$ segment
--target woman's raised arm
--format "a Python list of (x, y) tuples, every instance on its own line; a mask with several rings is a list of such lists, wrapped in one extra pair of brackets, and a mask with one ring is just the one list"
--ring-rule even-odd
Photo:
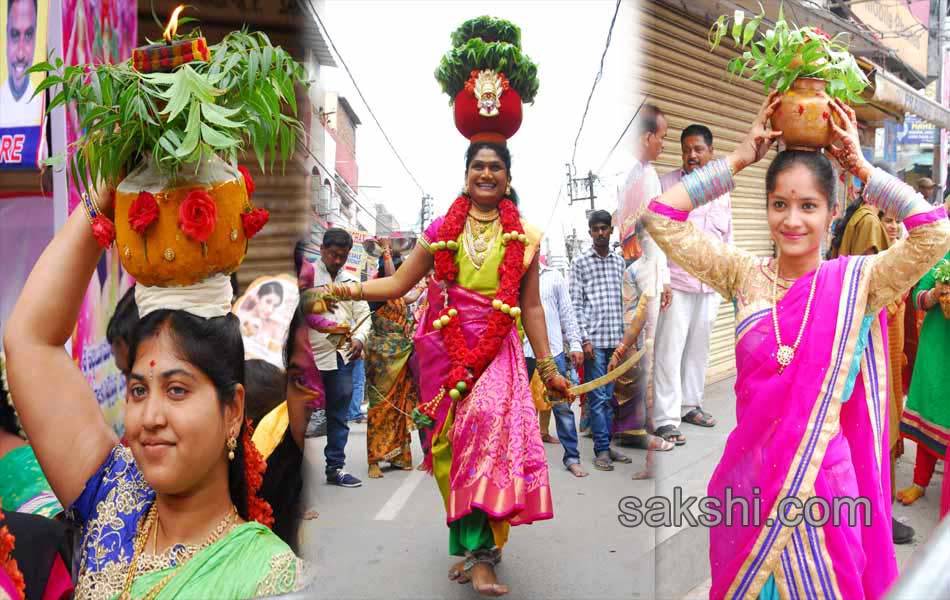
[[(65, 350), (64, 346), (74, 329), (85, 292), (102, 253), (82, 207), (77, 207), (36, 263), (23, 289), (7, 324), (4, 339), (11, 394), (25, 431), (51, 487), (63, 506), (68, 506), (80, 495), (87, 481), (103, 463), (119, 439), (103, 418), (96, 397), (79, 368)], [(100, 205), (109, 201), (104, 193)]]

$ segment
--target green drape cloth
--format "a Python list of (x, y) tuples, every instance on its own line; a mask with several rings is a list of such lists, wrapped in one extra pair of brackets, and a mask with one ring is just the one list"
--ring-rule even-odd
[[(222, 598), (241, 599), (284, 594), (299, 590), (303, 583), (300, 561), (275, 534), (258, 522), (249, 522), (235, 527), (221, 539), (197, 553), (180, 567), (175, 575), (160, 591), (155, 600)], [(133, 598), (142, 598), (176, 568), (148, 572), (138, 577), (132, 585), (131, 593)]]

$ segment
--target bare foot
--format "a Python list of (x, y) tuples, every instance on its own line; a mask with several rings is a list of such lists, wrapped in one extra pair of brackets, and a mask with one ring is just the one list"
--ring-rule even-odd
[(554, 444), (560, 444), (560, 442), (557, 438), (552, 436), (546, 433), (541, 435), (543, 443)]
[(455, 581), (460, 584), (465, 584), (470, 582), (469, 576), (465, 573), (464, 568), (465, 560), (461, 560), (450, 568), (448, 575), (448, 579)]
[(425, 471), (426, 469), (425, 464), (424, 462), (420, 464), (416, 469), (420, 471)]
[(319, 512), (312, 508), (305, 510), (301, 515), (301, 520), (311, 520), (319, 518)]
[(650, 479), (652, 474), (647, 470), (636, 471), (632, 476), (632, 480), (641, 480)]
[(395, 461), (390, 464), (393, 468), (402, 470), (409, 471), (413, 470), (411, 463), (407, 464), (399, 461)]
[(373, 463), (369, 465), (368, 472), (368, 478), (382, 478), (383, 474), (378, 464), (377, 463)]
[(924, 495), (924, 489), (914, 484), (897, 492), (896, 497), (905, 506), (911, 505)]
[(568, 470), (576, 477), (580, 478), (589, 476), (589, 474), (579, 463), (575, 463), (568, 466)]
[(475, 591), (481, 595), (491, 597), (496, 597), (504, 595), (509, 592), (508, 586), (498, 582), (493, 565), (486, 563), (476, 563), (472, 568), (469, 574)]

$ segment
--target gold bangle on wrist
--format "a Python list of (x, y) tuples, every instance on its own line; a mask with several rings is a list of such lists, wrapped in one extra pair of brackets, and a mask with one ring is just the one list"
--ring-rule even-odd
[(362, 282), (356, 282), (357, 288), (358, 297), (354, 299), (359, 301), (363, 301), (364, 299), (364, 294)]
[(541, 377), (542, 381), (546, 384), (556, 377), (560, 375), (557, 365), (553, 357), (549, 355), (548, 356), (537, 359), (536, 365), (538, 372)]

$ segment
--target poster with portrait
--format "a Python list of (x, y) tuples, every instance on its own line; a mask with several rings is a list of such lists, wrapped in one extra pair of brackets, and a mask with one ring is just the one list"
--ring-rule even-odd
[(0, 169), (37, 169), (45, 157), (45, 94), (41, 93), (34, 96), (34, 92), (46, 76), (41, 73), (26, 73), (33, 64), (46, 60), (46, 47), (49, 0), (8, 0), (0, 3), (0, 21), (3, 25), (0, 35)]
[(261, 277), (252, 282), (245, 292), (233, 305), (232, 311), (240, 319), (246, 359), (262, 359), (282, 369), (284, 369), (283, 350), (293, 315), (299, 301), (299, 293), (296, 280), (288, 274)]

